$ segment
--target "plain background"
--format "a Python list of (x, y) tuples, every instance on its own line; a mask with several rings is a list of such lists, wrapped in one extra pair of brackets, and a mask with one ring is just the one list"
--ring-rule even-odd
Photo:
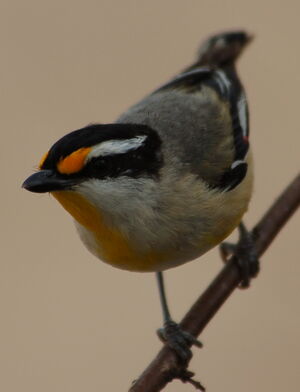
[[(1, 75), (1, 226), (2, 250), (0, 294), (1, 317), (0, 390), (7, 392), (34, 392), (125, 391), (161, 347), (154, 330), (161, 325), (161, 314), (155, 280), (152, 274), (127, 273), (107, 266), (88, 253), (78, 239), (70, 217), (50, 196), (29, 193), (20, 188), (22, 181), (33, 172), (40, 158), (53, 142), (66, 133), (92, 122), (111, 122), (125, 109), (192, 61), (200, 42), (209, 35), (224, 29), (244, 28), (257, 36), (239, 61), (239, 72), (247, 90), (251, 109), (251, 137), (255, 158), (255, 193), (245, 221), (250, 228), (281, 191), (296, 174), (299, 167), (299, 94), (300, 88), (299, 1), (153, 0), (99, 1), (36, 0), (2, 1), (0, 5)], [(196, 350), (191, 368), (210, 391), (266, 391), (299, 390), (300, 327), (299, 306), (299, 235), (300, 225), (298, 212), (290, 221), (263, 258), (261, 274), (247, 291), (237, 290), (206, 329), (201, 338), (205, 345), (203, 350)], [(175, 319), (179, 320), (192, 302), (222, 266), (216, 249), (201, 258), (166, 274), (170, 305)], [(173, 382), (165, 391), (193, 391), (191, 386)]]

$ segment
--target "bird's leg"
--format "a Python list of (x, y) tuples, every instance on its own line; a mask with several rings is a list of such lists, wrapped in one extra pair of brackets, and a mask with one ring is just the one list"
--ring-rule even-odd
[(163, 276), (163, 272), (157, 272), (156, 274), (158, 285), (160, 299), (163, 313), (164, 327), (159, 329), (157, 332), (158, 335), (161, 340), (175, 351), (181, 361), (186, 362), (192, 357), (192, 353), (190, 347), (191, 345), (195, 345), (198, 347), (202, 347), (202, 343), (189, 333), (182, 330), (179, 325), (172, 320), (168, 306), (165, 292)]
[(251, 278), (257, 276), (259, 269), (259, 262), (254, 243), (251, 233), (246, 229), (245, 225), (241, 222), (238, 228), (239, 230), (239, 240), (237, 244), (233, 244), (224, 242), (220, 246), (220, 250), (221, 256), (224, 262), (227, 262), (230, 256), (234, 256), (237, 264), (241, 272), (242, 279), (240, 285), (241, 288), (245, 288), (249, 287)]

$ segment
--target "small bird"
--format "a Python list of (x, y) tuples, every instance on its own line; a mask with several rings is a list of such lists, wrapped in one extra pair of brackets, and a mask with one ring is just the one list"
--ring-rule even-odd
[(223, 241), (240, 223), (250, 201), (253, 179), (252, 158), (249, 146), (248, 106), (244, 90), (236, 72), (235, 61), (252, 38), (244, 31), (234, 31), (216, 35), (207, 40), (200, 49), (196, 62), (130, 108), (111, 124), (92, 124), (67, 134), (57, 141), (44, 156), (39, 165), (39, 171), (30, 176), (23, 184), (24, 189), (39, 193), (49, 192), (73, 216), (80, 238), (90, 252), (103, 261), (121, 269), (144, 272), (156, 272), (164, 318), (164, 328), (160, 330), (159, 336), (176, 351), (182, 360), (190, 358), (189, 344), (202, 344), (180, 328), (171, 318), (165, 295), (162, 271), (183, 264), (200, 256)]

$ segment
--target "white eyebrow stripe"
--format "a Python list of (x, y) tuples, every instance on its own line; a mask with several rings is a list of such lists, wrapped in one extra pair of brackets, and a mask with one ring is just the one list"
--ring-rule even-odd
[(143, 144), (147, 137), (145, 134), (141, 136), (137, 136), (133, 138), (127, 139), (120, 139), (108, 140), (101, 143), (93, 147), (91, 151), (87, 156), (85, 162), (87, 162), (93, 158), (110, 155), (121, 154), (139, 148)]

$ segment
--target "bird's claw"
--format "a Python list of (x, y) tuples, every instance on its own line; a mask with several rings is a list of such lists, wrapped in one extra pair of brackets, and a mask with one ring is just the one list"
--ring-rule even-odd
[(194, 345), (200, 348), (203, 347), (202, 343), (194, 337), (194, 336), (187, 332), (182, 330), (178, 324), (171, 320), (165, 321), (164, 327), (157, 330), (158, 336), (162, 342), (166, 344), (175, 351), (179, 358), (182, 362), (186, 362), (190, 360), (192, 356), (192, 352), (190, 346)]
[(234, 256), (237, 264), (241, 272), (241, 278), (240, 288), (245, 288), (249, 287), (251, 278), (257, 276), (259, 269), (259, 262), (253, 239), (251, 234), (246, 228), (242, 222), (239, 226), (239, 240), (237, 244), (233, 244), (224, 242), (220, 246), (220, 251), (222, 259), (226, 263), (229, 259), (229, 257)]

